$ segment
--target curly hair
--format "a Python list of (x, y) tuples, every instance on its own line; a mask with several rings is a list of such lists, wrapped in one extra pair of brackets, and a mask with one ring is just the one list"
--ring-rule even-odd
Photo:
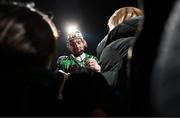
[[(68, 48), (71, 52), (72, 50), (70, 43), (70, 40), (67, 40), (66, 45), (67, 49)], [(84, 45), (85, 50), (88, 46), (86, 40), (82, 38), (80, 38)], [(72, 40), (73, 40), (73, 39), (72, 38)]]

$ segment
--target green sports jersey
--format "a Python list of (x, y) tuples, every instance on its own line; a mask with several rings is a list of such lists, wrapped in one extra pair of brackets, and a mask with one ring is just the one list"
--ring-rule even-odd
[(61, 56), (59, 57), (57, 62), (57, 66), (59, 70), (62, 70), (66, 72), (70, 72), (77, 67), (87, 67), (88, 69), (88, 66), (86, 62), (90, 59), (94, 58), (92, 59), (94, 59), (99, 63), (98, 59), (94, 56), (92, 55), (90, 55), (86, 53), (84, 53), (84, 59), (80, 60), (77, 60), (76, 57), (75, 58), (73, 54), (72, 54), (68, 56)]

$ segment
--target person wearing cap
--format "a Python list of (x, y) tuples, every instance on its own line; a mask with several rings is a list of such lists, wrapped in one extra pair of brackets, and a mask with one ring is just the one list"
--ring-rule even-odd
[(73, 31), (75, 32), (68, 33), (67, 42), (67, 48), (73, 53), (68, 56), (60, 56), (57, 61), (57, 65), (58, 71), (67, 73), (71, 73), (73, 71), (77, 68), (82, 67), (89, 68), (98, 72), (102, 71), (101, 70), (101, 67), (100, 67), (98, 59), (95, 56), (91, 55), (88, 54), (84, 52), (87, 47), (87, 43), (83, 37), (80, 31), (78, 30)]

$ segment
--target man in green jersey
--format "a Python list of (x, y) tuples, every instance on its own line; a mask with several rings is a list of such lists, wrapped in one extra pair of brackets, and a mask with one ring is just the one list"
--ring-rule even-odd
[(61, 56), (58, 58), (57, 65), (59, 72), (64, 73), (62, 74), (70, 73), (74, 70), (79, 67), (86, 67), (96, 71), (99, 72), (101, 71), (101, 68), (99, 64), (98, 65), (98, 60), (95, 56), (84, 53), (85, 48), (87, 48), (87, 43), (84, 39), (80, 31), (76, 29), (75, 31), (68, 34), (67, 41), (67, 48), (73, 53), (68, 56)]

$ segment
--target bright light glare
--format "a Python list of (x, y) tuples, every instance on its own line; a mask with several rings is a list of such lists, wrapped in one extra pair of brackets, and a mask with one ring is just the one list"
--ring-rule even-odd
[(76, 30), (77, 32), (78, 28), (76, 25), (70, 25), (68, 26), (67, 27), (67, 32), (68, 34), (72, 34), (75, 33)]

